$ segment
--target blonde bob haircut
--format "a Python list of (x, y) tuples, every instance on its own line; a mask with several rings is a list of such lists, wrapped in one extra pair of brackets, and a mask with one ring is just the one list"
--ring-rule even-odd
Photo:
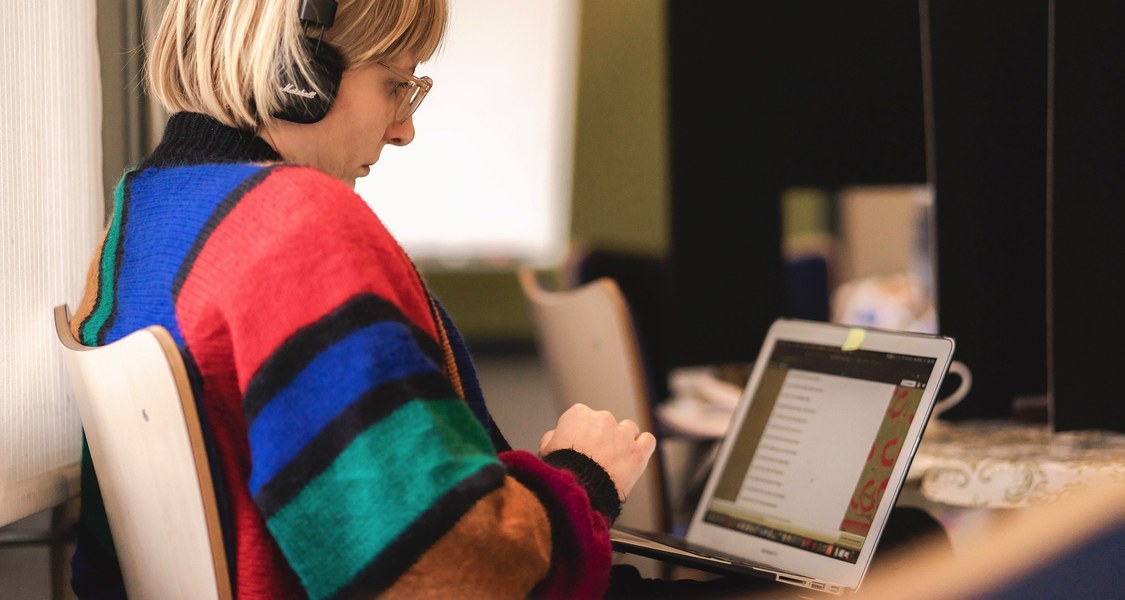
[[(298, 18), (300, 0), (170, 0), (153, 40), (147, 62), (148, 90), (170, 112), (188, 111), (206, 114), (229, 126), (255, 132), (270, 122), (281, 103), (279, 83), (298, 71), (307, 79), (311, 71), (310, 58), (304, 48), (303, 35), (321, 36), (320, 27), (305, 28)], [(323, 31), (323, 40), (334, 45), (341, 53), (348, 68), (367, 66), (380, 61), (390, 61), (411, 52), (420, 63), (429, 59), (440, 49), (448, 20), (447, 0), (339, 0), (333, 26)]]

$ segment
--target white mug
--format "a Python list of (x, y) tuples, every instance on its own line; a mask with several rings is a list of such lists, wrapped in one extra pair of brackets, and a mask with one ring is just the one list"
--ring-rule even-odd
[(950, 364), (948, 370), (948, 374), (956, 375), (959, 380), (959, 384), (957, 388), (946, 396), (936, 401), (933, 410), (933, 416), (937, 417), (955, 406), (963, 400), (967, 395), (971, 388), (972, 382), (972, 376), (971, 371), (965, 363), (954, 359)]

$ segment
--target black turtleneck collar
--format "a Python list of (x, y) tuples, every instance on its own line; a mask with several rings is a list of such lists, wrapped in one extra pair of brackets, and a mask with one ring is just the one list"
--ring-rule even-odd
[(262, 139), (251, 133), (226, 126), (204, 114), (182, 112), (172, 115), (166, 124), (161, 142), (149, 157), (142, 162), (139, 168), (177, 166), (194, 164), (244, 162), (266, 162), (282, 160), (277, 152)]

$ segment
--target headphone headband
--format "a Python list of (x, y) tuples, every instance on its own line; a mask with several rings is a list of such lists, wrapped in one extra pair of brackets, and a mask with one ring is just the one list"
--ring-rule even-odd
[(323, 28), (328, 28), (332, 26), (337, 8), (337, 0), (301, 0), (298, 16), (302, 22), (319, 26)]

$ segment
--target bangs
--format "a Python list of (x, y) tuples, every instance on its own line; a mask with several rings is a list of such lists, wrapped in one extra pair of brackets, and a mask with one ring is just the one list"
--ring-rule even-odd
[(443, 40), (448, 21), (448, 6), (446, 0), (395, 0), (376, 2), (361, 0), (345, 0), (340, 2), (337, 16), (333, 27), (326, 32), (326, 38), (342, 51), (349, 64), (354, 66), (370, 64), (380, 61), (393, 59), (405, 54), (413, 54), (420, 63), (428, 60), (438, 52)]

